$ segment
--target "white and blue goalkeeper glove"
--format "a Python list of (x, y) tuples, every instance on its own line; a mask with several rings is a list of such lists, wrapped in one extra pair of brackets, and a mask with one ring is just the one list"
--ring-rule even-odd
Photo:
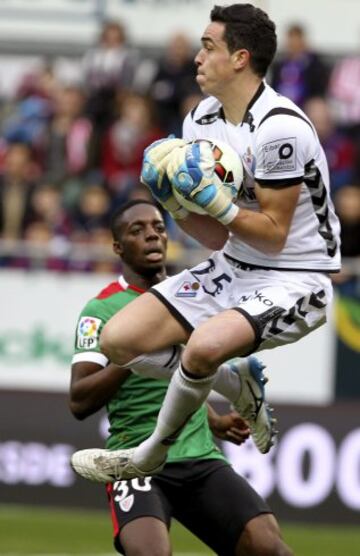
[(172, 191), (172, 187), (166, 172), (167, 165), (172, 152), (176, 148), (183, 148), (186, 143), (181, 139), (171, 137), (156, 141), (146, 148), (144, 152), (140, 181), (149, 188), (154, 198), (171, 214), (174, 219), (180, 220), (185, 218), (189, 213), (175, 198)]
[(225, 225), (230, 224), (234, 219), (238, 213), (239, 209), (225, 193), (223, 189), (217, 185), (218, 179), (214, 174), (215, 162), (210, 145), (203, 141), (201, 144), (197, 143), (187, 144), (186, 147), (176, 148), (172, 151), (167, 159), (167, 166), (166, 171), (173, 187), (185, 198), (200, 206), (205, 212)]

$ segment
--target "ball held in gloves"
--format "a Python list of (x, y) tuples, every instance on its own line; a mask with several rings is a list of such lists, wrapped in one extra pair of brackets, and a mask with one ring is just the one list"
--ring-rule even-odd
[[(221, 188), (229, 199), (229, 201), (236, 200), (241, 193), (244, 174), (243, 167), (240, 156), (231, 146), (224, 142), (216, 139), (199, 139), (194, 141), (189, 142), (189, 144), (198, 143), (200, 148), (200, 159), (199, 168), (203, 175), (207, 177), (212, 176), (214, 184), (217, 188)], [(174, 196), (179, 203), (190, 212), (201, 214), (206, 214), (206, 211), (188, 197), (186, 198), (174, 185), (172, 189)], [(191, 179), (189, 175), (184, 174), (184, 181)], [(182, 179), (181, 174), (178, 174), (178, 180)]]

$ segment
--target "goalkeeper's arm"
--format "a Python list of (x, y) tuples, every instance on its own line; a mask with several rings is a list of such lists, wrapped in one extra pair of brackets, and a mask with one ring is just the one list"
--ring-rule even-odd
[(183, 149), (173, 151), (167, 167), (167, 173), (174, 187), (185, 197), (201, 206), (207, 213), (248, 244), (265, 253), (274, 254), (279, 253), (284, 247), (300, 193), (301, 183), (286, 189), (265, 188), (255, 183), (255, 193), (261, 210), (257, 212), (238, 207), (224, 195), (221, 189), (217, 189), (211, 175), (204, 176), (200, 168), (200, 154), (197, 144), (192, 144)]
[(221, 250), (228, 238), (229, 234), (228, 229), (218, 221), (207, 215), (202, 215), (194, 213), (189, 213), (185, 219), (177, 220), (177, 224), (184, 232), (192, 237), (205, 247), (211, 250)]

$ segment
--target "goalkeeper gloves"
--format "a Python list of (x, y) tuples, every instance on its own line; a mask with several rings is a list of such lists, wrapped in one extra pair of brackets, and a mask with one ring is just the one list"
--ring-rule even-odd
[(171, 214), (174, 219), (180, 220), (185, 218), (189, 213), (175, 198), (172, 192), (172, 185), (168, 178), (166, 171), (169, 158), (175, 148), (181, 148), (186, 144), (183, 139), (169, 138), (156, 141), (146, 148), (144, 152), (143, 163), (141, 173), (140, 181), (149, 188), (154, 198)]
[(205, 142), (201, 144), (197, 143), (187, 144), (186, 147), (175, 148), (167, 159), (167, 166), (166, 170), (173, 187), (184, 197), (201, 207), (208, 214), (219, 221), (224, 225), (230, 224), (234, 219), (238, 213), (239, 209), (228, 197), (223, 190), (216, 185), (214, 173), (215, 161), (210, 146)]

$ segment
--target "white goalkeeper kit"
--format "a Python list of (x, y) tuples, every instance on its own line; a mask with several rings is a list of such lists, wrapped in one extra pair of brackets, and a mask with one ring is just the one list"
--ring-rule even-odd
[(220, 102), (213, 97), (205, 98), (185, 119), (183, 129), (183, 137), (186, 141), (209, 138), (225, 141), (237, 151), (242, 160), (244, 168), (244, 185), (243, 194), (237, 202), (238, 206), (256, 211), (260, 210), (254, 191), (255, 181), (262, 187), (285, 188), (302, 183), (301, 191), (285, 247), (279, 254), (264, 254), (232, 234), (224, 248), (224, 253), (236, 260), (265, 268), (288, 270), (331, 272), (340, 270), (340, 227), (330, 196), (329, 173), (326, 158), (313, 125), (304, 113), (293, 102), (277, 93), (263, 81), (249, 104), (243, 121), (237, 125), (227, 122)]

